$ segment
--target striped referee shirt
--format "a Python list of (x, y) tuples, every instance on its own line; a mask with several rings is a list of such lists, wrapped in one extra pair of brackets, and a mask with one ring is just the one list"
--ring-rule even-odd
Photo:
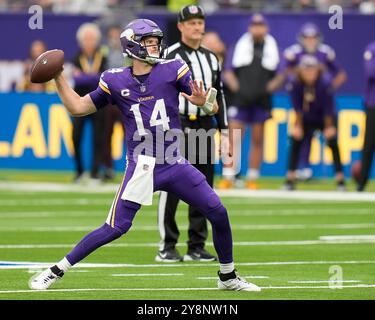
[[(221, 67), (217, 57), (212, 51), (202, 46), (197, 49), (192, 48), (180, 41), (169, 47), (167, 57), (169, 59), (180, 58), (186, 62), (192, 74), (193, 80), (202, 80), (205, 90), (213, 86), (217, 91), (217, 101), (219, 108), (218, 113), (214, 115), (216, 119), (219, 130), (228, 128), (227, 113), (225, 99), (223, 91), (223, 86), (221, 80)], [(180, 95), (179, 102), (179, 107), (180, 115), (190, 118), (196, 118), (208, 116), (202, 109), (193, 104)]]

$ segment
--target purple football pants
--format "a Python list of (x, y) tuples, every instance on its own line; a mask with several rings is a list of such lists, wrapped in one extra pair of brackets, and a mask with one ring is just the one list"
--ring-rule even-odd
[[(209, 220), (212, 225), (212, 231), (214, 246), (218, 256), (220, 263), (228, 263), (233, 262), (231, 229), (227, 211), (221, 202), (218, 196), (208, 184), (203, 174), (190, 164), (187, 160), (183, 159), (182, 163), (171, 164), (156, 164), (154, 170), (154, 191), (160, 190), (173, 193), (179, 198), (192, 206), (197, 208)], [(118, 190), (105, 224), (87, 235), (80, 241), (66, 257), (70, 264), (74, 265), (98, 248), (118, 238), (127, 232), (132, 225), (132, 222), (141, 205), (131, 201), (121, 199), (121, 195), (134, 172), (136, 166), (136, 162), (129, 162), (123, 181)]]

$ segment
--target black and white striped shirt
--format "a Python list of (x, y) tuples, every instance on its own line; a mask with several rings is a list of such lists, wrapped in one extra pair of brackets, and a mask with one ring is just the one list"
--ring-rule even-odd
[[(197, 50), (192, 48), (180, 41), (169, 47), (167, 57), (169, 59), (176, 58), (180, 58), (186, 62), (192, 74), (193, 80), (202, 80), (205, 90), (213, 86), (217, 91), (217, 99), (219, 110), (215, 116), (219, 130), (228, 128), (227, 111), (225, 99), (223, 91), (223, 86), (221, 80), (221, 68), (218, 59), (214, 53), (201, 45)], [(207, 114), (200, 108), (196, 106), (180, 95), (179, 103), (180, 114), (188, 118), (193, 119), (207, 116)]]

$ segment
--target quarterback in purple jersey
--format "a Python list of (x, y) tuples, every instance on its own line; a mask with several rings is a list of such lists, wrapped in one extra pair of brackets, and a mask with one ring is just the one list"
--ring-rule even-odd
[(343, 170), (337, 140), (337, 132), (335, 124), (335, 110), (333, 102), (333, 97), (328, 87), (329, 82), (322, 74), (322, 68), (317, 58), (312, 55), (304, 55), (301, 59), (297, 69), (296, 78), (293, 82), (291, 91), (290, 91), (292, 103), (296, 113), (296, 119), (294, 127), (292, 130), (292, 141), (290, 150), (289, 163), (286, 182), (284, 188), (288, 190), (294, 190), (296, 177), (295, 172), (297, 166), (299, 153), (303, 139), (311, 139), (315, 131), (319, 130), (323, 133), (327, 144), (332, 151), (336, 175), (337, 189), (344, 192), (345, 188)]
[(220, 266), (218, 288), (224, 290), (249, 291), (260, 291), (259, 287), (239, 277), (235, 272), (233, 258), (231, 229), (227, 212), (217, 195), (208, 184), (203, 174), (195, 168), (179, 154), (178, 146), (174, 147), (174, 140), (165, 138), (169, 133), (180, 128), (179, 120), (178, 99), (180, 94), (194, 104), (209, 112), (216, 112), (217, 108), (215, 92), (211, 90), (204, 91), (202, 83), (192, 82), (189, 69), (183, 61), (178, 59), (168, 60), (161, 59), (163, 51), (163, 33), (153, 21), (145, 19), (137, 19), (128, 24), (121, 36), (122, 49), (133, 64), (129, 67), (106, 70), (102, 75), (97, 89), (83, 97), (78, 96), (71, 88), (62, 74), (55, 78), (59, 94), (64, 105), (72, 115), (77, 116), (93, 113), (111, 103), (118, 106), (124, 117), (127, 148), (127, 165), (123, 180), (114, 199), (106, 221), (102, 226), (88, 234), (59, 262), (31, 279), (29, 284), (32, 290), (45, 290), (62, 277), (67, 270), (100, 247), (120, 237), (130, 229), (135, 215), (142, 205), (151, 205), (154, 191), (161, 190), (174, 193), (181, 199), (200, 210), (212, 224), (213, 242), (219, 258)]

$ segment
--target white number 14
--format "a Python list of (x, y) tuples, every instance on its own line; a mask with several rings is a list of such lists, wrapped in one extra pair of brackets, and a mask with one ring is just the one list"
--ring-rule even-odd
[[(150, 127), (162, 125), (163, 131), (170, 130), (169, 124), (170, 120), (166, 112), (165, 104), (163, 99), (158, 99), (155, 104), (150, 119), (149, 123)], [(140, 110), (140, 104), (133, 104), (130, 109), (133, 113), (136, 121), (138, 133), (141, 137), (142, 136), (147, 134), (144, 127), (143, 121)]]

